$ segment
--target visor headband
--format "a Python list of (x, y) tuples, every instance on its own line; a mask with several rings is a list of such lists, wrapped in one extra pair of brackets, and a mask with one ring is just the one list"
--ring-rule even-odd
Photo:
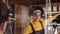
[(41, 14), (41, 10), (36, 10), (32, 13), (35, 14), (36, 12), (40, 12)]

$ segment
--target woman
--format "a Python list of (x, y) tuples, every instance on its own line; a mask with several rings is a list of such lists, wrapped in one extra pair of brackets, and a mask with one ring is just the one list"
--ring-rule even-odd
[(6, 30), (8, 22), (9, 12), (5, 4), (1, 1), (0, 4), (0, 34), (4, 34)]
[[(45, 24), (45, 20), (44, 19), (40, 20), (41, 16), (42, 18), (43, 13), (43, 9), (40, 7), (33, 7), (33, 11), (32, 9), (33, 13), (33, 19), (32, 23), (29, 23), (26, 28), (24, 32), (24, 34), (44, 34), (45, 32), (45, 27), (46, 29)], [(57, 14), (53, 16), (52, 15), (52, 19), (50, 18), (46, 19), (48, 20), (47, 23), (49, 23), (53, 20), (59, 15), (60, 15), (60, 11), (59, 14)]]

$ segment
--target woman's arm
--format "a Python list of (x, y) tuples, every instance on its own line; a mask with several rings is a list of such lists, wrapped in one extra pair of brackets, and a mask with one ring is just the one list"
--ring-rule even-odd
[(50, 18), (47, 19), (47, 23), (48, 23), (52, 22), (55, 18), (56, 19), (57, 16), (60, 15), (60, 11), (59, 10), (58, 14), (55, 15)]
[[(60, 15), (60, 11), (59, 10), (58, 14), (55, 15), (51, 17), (46, 19), (47, 21), (47, 23), (49, 23), (53, 21), (55, 19), (56, 19), (57, 16)], [(45, 22), (45, 19), (42, 19), (42, 22)]]
[(52, 17), (47, 19), (47, 23), (49, 23), (53, 21), (55, 18), (56, 20), (56, 17), (60, 14), (57, 14), (53, 16)]

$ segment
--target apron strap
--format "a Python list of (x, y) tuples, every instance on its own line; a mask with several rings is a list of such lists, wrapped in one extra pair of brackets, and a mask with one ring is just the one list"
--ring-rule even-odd
[(32, 27), (33, 32), (35, 32), (35, 30), (32, 24), (33, 23), (30, 23), (31, 29)]
[[(33, 23), (30, 23), (31, 29), (32, 27), (33, 32), (35, 32), (35, 30), (32, 24)], [(41, 21), (38, 21), (41, 23), (42, 29), (43, 31), (44, 29), (43, 25)]]
[(42, 22), (43, 21), (40, 21), (42, 28), (43, 30), (44, 28)]

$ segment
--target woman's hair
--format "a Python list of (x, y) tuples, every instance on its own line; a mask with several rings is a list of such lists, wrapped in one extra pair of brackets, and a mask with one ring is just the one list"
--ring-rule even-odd
[(30, 16), (35, 14), (33, 12), (36, 10), (40, 10), (41, 12), (41, 17), (44, 13), (43, 8), (39, 6), (32, 6), (34, 7), (30, 8), (29, 13)]
[(1, 0), (0, 5), (0, 25), (6, 21), (8, 20), (9, 15), (9, 11), (6, 5), (7, 4), (4, 4), (2, 0)]

